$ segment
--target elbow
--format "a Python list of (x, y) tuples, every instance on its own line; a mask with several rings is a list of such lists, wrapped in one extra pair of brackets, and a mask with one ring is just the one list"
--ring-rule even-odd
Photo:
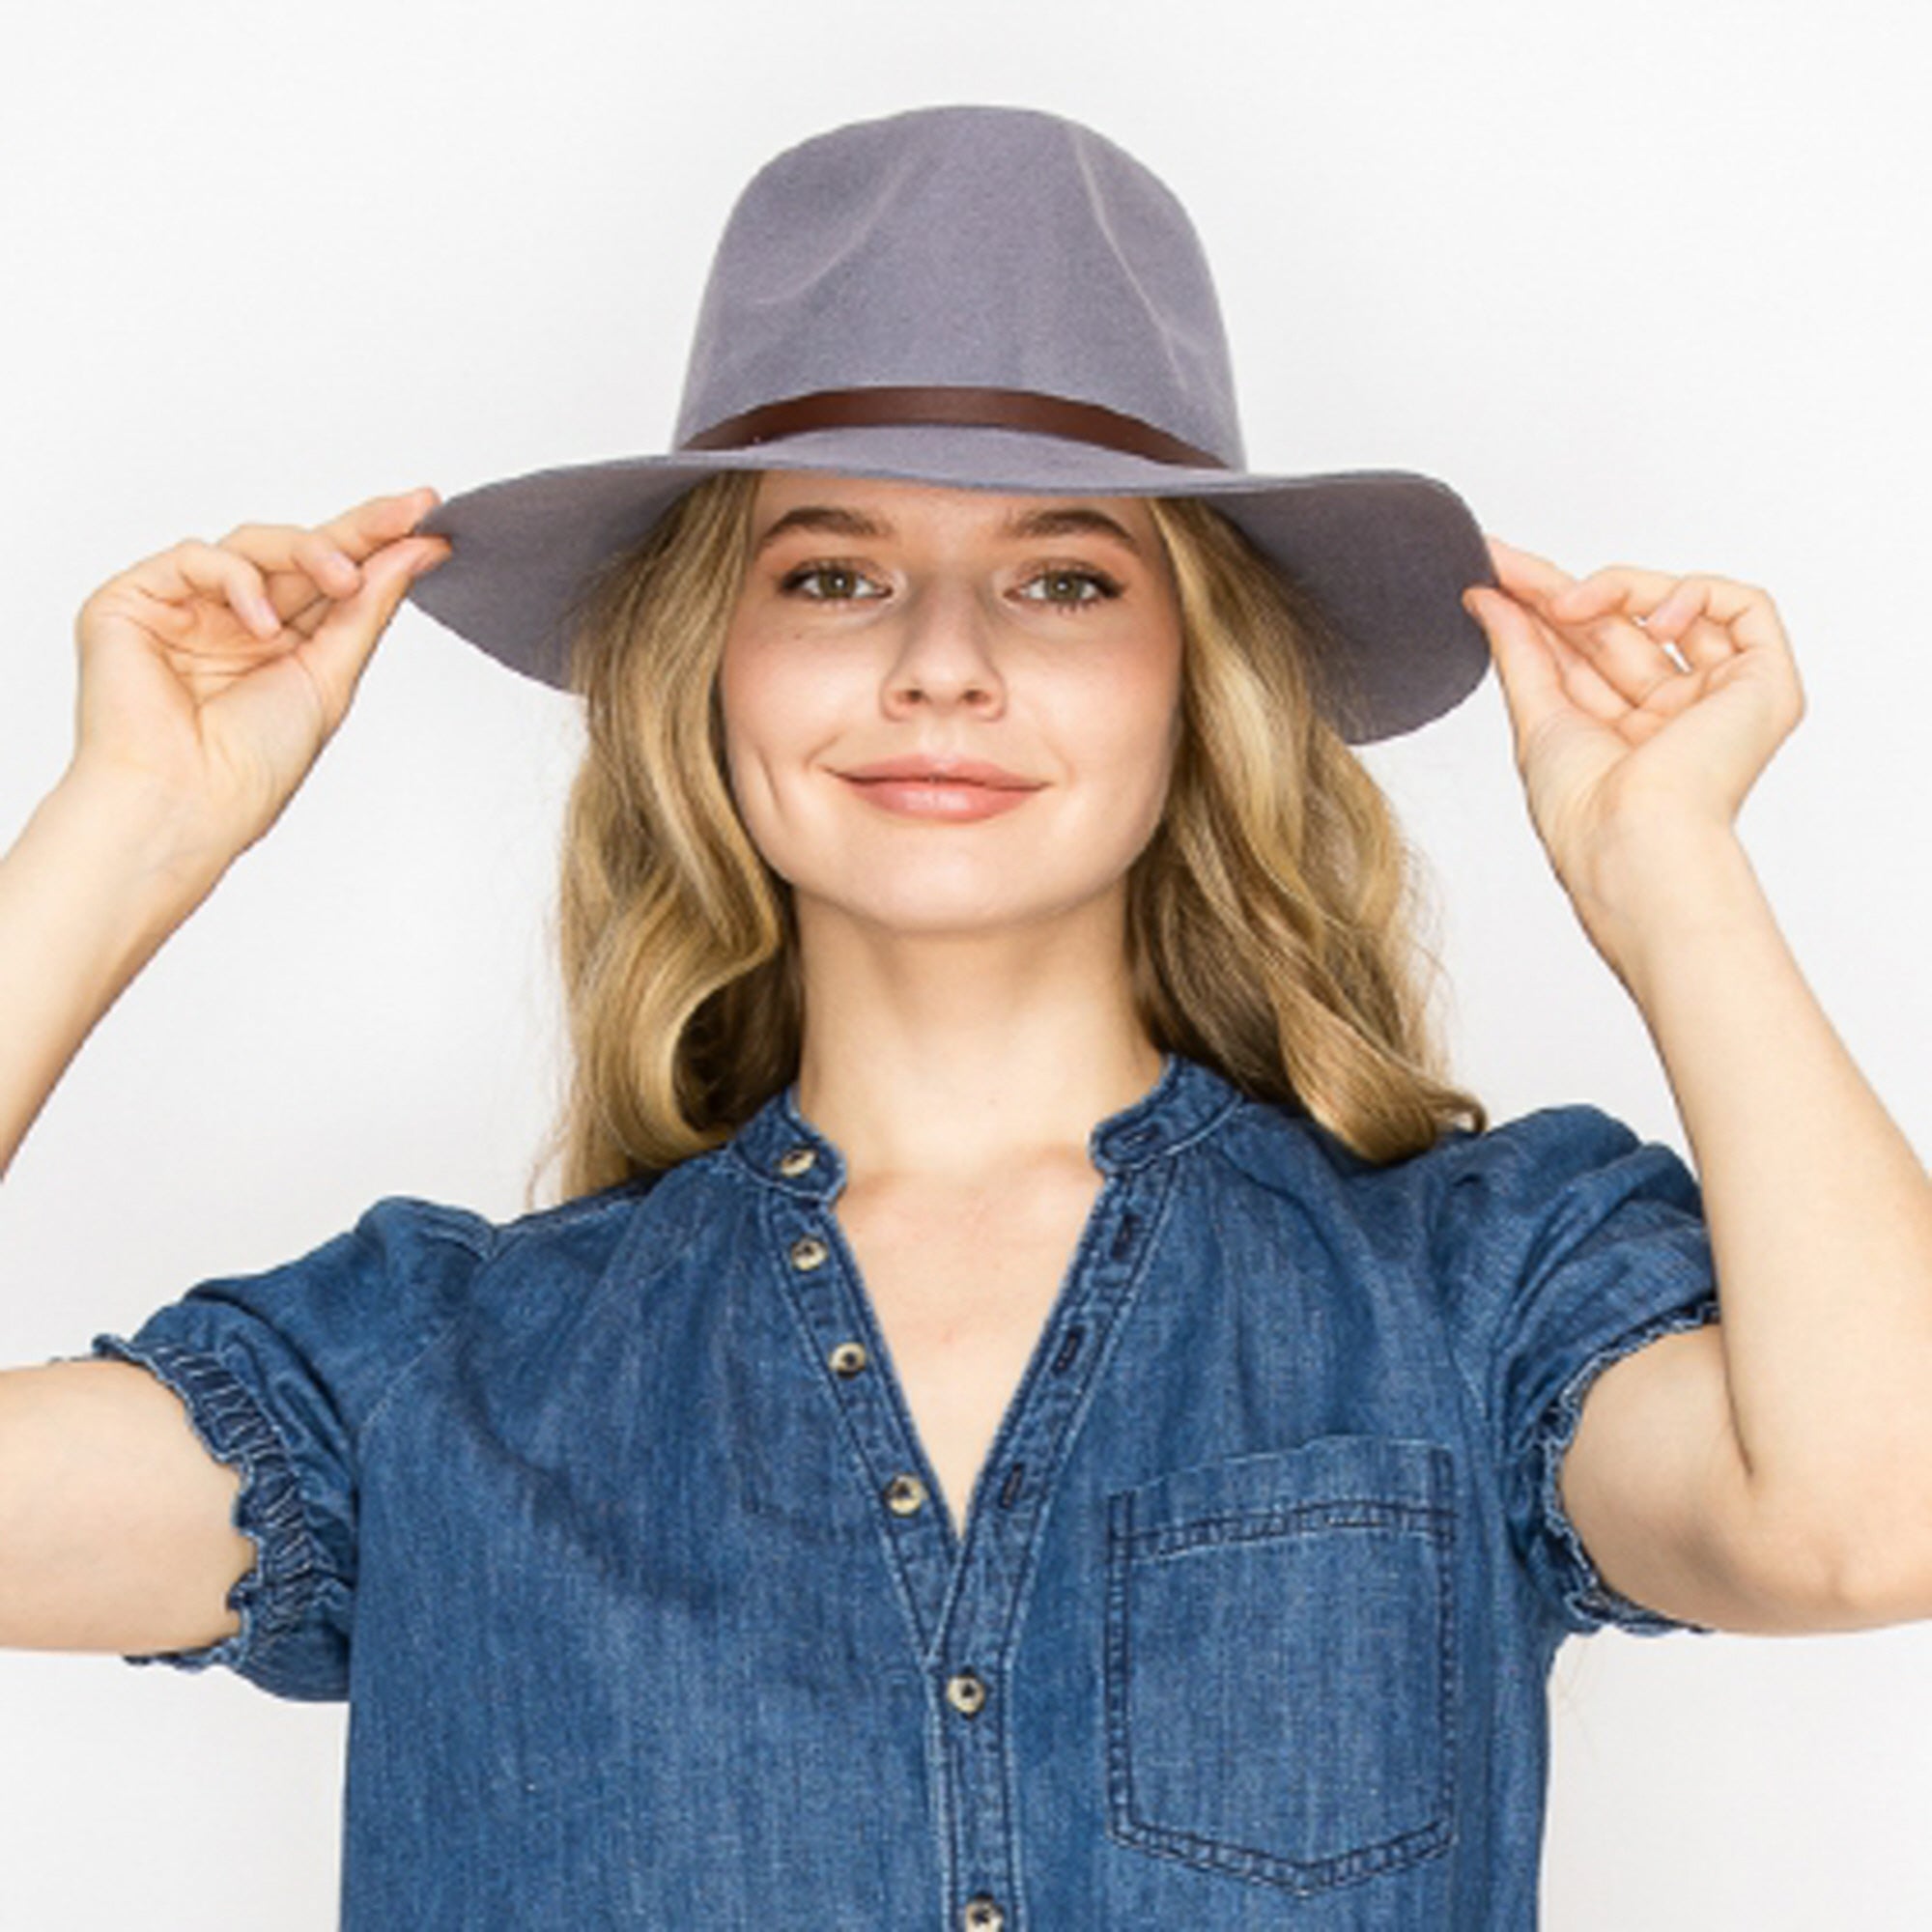
[(1857, 1630), (1932, 1619), (1932, 1492), (1902, 1502), (1867, 1492), (1856, 1504), (1828, 1512), (1823, 1529), (1806, 1534), (1791, 1532), (1777, 1538), (1789, 1589), (1813, 1604), (1821, 1630)]
[(1845, 1618), (1842, 1629), (1865, 1629), (1932, 1619), (1932, 1555), (1920, 1549), (1912, 1560), (1902, 1561), (1896, 1552), (1874, 1552), (1841, 1570), (1836, 1591)]

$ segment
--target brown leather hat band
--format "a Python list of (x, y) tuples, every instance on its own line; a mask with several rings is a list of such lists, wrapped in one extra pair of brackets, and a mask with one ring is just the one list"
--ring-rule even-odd
[(740, 448), (815, 430), (924, 423), (995, 427), (1086, 441), (1162, 463), (1226, 470), (1230, 465), (1141, 420), (1105, 407), (1036, 391), (989, 387), (882, 385), (819, 391), (754, 408), (695, 434), (677, 446), (684, 449)]

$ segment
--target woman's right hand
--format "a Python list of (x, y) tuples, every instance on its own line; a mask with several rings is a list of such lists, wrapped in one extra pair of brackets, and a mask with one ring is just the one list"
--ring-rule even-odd
[(448, 556), (447, 539), (409, 535), (440, 499), (433, 488), (370, 499), (317, 526), (243, 524), (214, 544), (187, 538), (110, 578), (87, 598), (76, 617), (79, 681), (73, 771), (132, 781), (171, 816), (176, 835), (222, 867), (270, 828), (346, 714), (364, 667), (412, 581)]

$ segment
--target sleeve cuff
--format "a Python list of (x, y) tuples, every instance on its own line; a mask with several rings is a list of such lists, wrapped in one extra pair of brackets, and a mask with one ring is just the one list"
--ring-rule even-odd
[(248, 1390), (216, 1357), (158, 1340), (133, 1342), (104, 1333), (92, 1339), (93, 1355), (144, 1366), (182, 1399), (199, 1441), (218, 1460), (240, 1470), (242, 1480), (232, 1510), (232, 1522), (256, 1547), (255, 1562), (229, 1591), (226, 1603), (240, 1616), (240, 1629), (226, 1637), (193, 1649), (126, 1656), (130, 1664), (163, 1663), (194, 1672), (217, 1663), (235, 1669), (260, 1664), (267, 1650), (299, 1625), (320, 1585), (322, 1571), (305, 1518), (294, 1463), (275, 1427)]
[(1685, 1631), (1697, 1634), (1712, 1634), (1712, 1627), (1666, 1615), (1622, 1595), (1604, 1580), (1562, 1503), (1559, 1483), (1561, 1462), (1578, 1427), (1584, 1398), (1597, 1377), (1618, 1360), (1664, 1335), (1703, 1325), (1719, 1318), (1719, 1302), (1714, 1289), (1692, 1305), (1669, 1310), (1599, 1349), (1575, 1371), (1545, 1414), (1536, 1435), (1538, 1487), (1553, 1585), (1571, 1628), (1582, 1634), (1607, 1624), (1643, 1636)]

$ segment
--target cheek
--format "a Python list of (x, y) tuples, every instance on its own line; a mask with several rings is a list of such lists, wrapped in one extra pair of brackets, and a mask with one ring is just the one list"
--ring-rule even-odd
[(801, 787), (808, 796), (823, 780), (812, 767), (838, 736), (841, 698), (823, 665), (811, 663), (809, 653), (785, 647), (784, 639), (729, 637), (717, 673), (725, 766), (730, 790), (749, 833), (771, 861), (802, 809)]
[(1070, 756), (1138, 819), (1157, 819), (1177, 739), (1180, 692), (1178, 655), (1156, 651), (1122, 655), (1092, 681), (1065, 694), (1060, 710)]
[(719, 692), (727, 753), (735, 773), (763, 756), (773, 756), (797, 740), (803, 721), (802, 705), (811, 698), (811, 680), (803, 673), (797, 656), (754, 635), (729, 635), (719, 666)]

